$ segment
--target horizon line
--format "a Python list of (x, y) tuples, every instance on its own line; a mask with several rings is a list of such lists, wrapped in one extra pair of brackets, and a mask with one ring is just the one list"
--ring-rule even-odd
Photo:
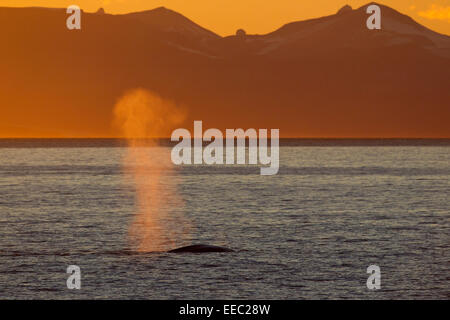
[[(450, 140), (450, 136), (448, 137), (329, 137), (323, 136), (325, 137), (279, 137), (278, 140), (290, 140), (294, 139), (301, 140)], [(171, 140), (171, 137), (138, 137), (134, 138), (120, 137), (0, 137), (0, 140), (46, 140), (44, 139), (53, 140)], [(196, 139), (191, 137), (185, 140), (192, 140)], [(226, 140), (226, 136), (221, 139)], [(247, 140), (250, 138), (246, 137), (245, 139)], [(271, 139), (271, 137), (267, 137), (267, 139)], [(199, 139), (204, 139), (202, 138), (196, 138)], [(258, 140), (259, 138), (254, 139)]]

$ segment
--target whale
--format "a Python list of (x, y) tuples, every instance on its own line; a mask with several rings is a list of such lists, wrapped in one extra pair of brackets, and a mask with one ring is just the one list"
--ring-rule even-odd
[(198, 244), (194, 245), (186, 246), (175, 249), (168, 251), (168, 253), (202, 253), (223, 252), (233, 252), (234, 250), (224, 247), (202, 244)]

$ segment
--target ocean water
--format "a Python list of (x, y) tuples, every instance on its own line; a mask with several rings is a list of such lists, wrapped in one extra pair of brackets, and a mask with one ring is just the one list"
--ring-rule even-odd
[[(186, 166), (177, 168), (168, 178), (177, 189), (184, 205), (173, 208), (191, 227), (190, 232), (182, 234), (177, 246), (199, 243), (222, 245), (235, 249), (233, 253), (173, 254), (161, 252), (139, 253), (130, 248), (129, 228), (136, 210), (136, 192), (133, 180), (123, 169), (122, 164), (127, 150), (123, 146), (97, 141), (66, 141), (0, 141), (0, 298), (9, 299), (448, 299), (450, 295), (450, 142), (338, 142), (286, 143), (280, 150), (280, 172), (274, 176), (259, 176), (259, 169), (253, 166)], [(66, 285), (68, 265), (78, 265), (81, 269), (81, 290), (69, 290)], [(373, 291), (366, 288), (368, 265), (378, 265), (381, 270), (381, 289)]]

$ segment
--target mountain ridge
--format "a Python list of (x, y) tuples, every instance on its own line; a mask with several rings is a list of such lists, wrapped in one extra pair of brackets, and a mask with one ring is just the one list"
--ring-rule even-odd
[(412, 21), (397, 12), (382, 8), (382, 30), (368, 30), (364, 24), (368, 16), (364, 10), (367, 5), (348, 12), (287, 24), (282, 34), (274, 32), (262, 35), (218, 36), (199, 26), (184, 16), (165, 8), (154, 11), (120, 15), (83, 13), (82, 29), (70, 31), (65, 28), (65, 10), (61, 9), (0, 8), (0, 66), (2, 73), (0, 80), (0, 136), (117, 136), (112, 121), (112, 110), (117, 100), (126, 92), (135, 88), (144, 88), (187, 108), (189, 112), (184, 126), (191, 126), (193, 120), (203, 120), (208, 127), (227, 128), (235, 127), (278, 128), (284, 137), (450, 137), (449, 83), (450, 65), (449, 37), (434, 39), (434, 32), (404, 28)]
[[(157, 14), (169, 16), (170, 15), (183, 19), (188, 22), (196, 25), (205, 30), (222, 38), (228, 37), (233, 35), (220, 36), (213, 31), (203, 27), (197, 23), (180, 13), (164, 6), (160, 6), (152, 9), (126, 13), (121, 13), (115, 14), (104, 12), (102, 14), (113, 16), (118, 16), (153, 15), (155, 18)], [(368, 16), (365, 12), (365, 8), (370, 5), (378, 5), (383, 11), (387, 10), (392, 12), (409, 20), (420, 27), (432, 32), (443, 36), (450, 37), (450, 35), (440, 33), (425, 26), (417, 22), (413, 18), (390, 7), (376, 2), (370, 2), (356, 9), (352, 9), (351, 12), (362, 11), (368, 18)], [(318, 20), (339, 15), (339, 10), (334, 14), (311, 18), (304, 20), (298, 20), (286, 23), (278, 28), (270, 32), (261, 34), (253, 34), (255, 35), (262, 36), (271, 34), (289, 25), (297, 23)], [(5, 9), (21, 10), (22, 9), (33, 9), (53, 11), (66, 11), (66, 8), (53, 8), (37, 6), (17, 7), (8, 7), (0, 6), (0, 10)], [(81, 9), (82, 13), (87, 15), (98, 14), (98, 11), (94, 12), (87, 12)]]

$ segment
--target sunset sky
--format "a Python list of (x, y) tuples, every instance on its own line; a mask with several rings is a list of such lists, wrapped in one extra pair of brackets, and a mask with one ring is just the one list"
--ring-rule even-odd
[[(0, 0), (0, 6), (12, 6), (19, 7), (32, 6), (55, 7), (66, 7), (75, 3), (86, 11), (91, 12), (103, 7), (109, 13), (126, 13), (151, 9), (163, 6), (181, 13), (197, 23), (221, 35), (233, 34), (239, 28), (243, 28), (249, 33), (268, 33), (288, 22), (333, 14), (346, 3), (355, 8), (367, 4), (368, 0), (361, 1), (351, 0), (267, 0), (263, 1), (259, 0), (153, 0)], [(380, 2), (412, 17), (420, 23), (436, 31), (450, 35), (450, 0), (386, 0)]]

